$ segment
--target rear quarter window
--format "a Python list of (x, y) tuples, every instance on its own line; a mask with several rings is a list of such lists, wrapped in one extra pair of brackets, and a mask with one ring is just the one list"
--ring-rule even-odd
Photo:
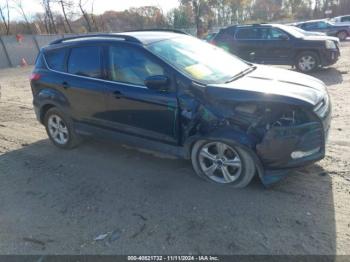
[(341, 18), (341, 22), (350, 22), (350, 16), (346, 16)]
[(65, 71), (65, 59), (67, 50), (65, 49), (58, 49), (56, 50), (48, 51), (45, 55), (46, 60), (49, 67), (51, 69), (59, 71)]
[(69, 58), (68, 63), (68, 72), (72, 74), (89, 77), (96, 78), (102, 78), (101, 67), (101, 51), (100, 47), (96, 46), (86, 46), (82, 47), (75, 47), (71, 49)]

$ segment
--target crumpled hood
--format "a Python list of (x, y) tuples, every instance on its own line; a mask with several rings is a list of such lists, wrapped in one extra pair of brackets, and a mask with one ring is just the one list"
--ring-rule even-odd
[(260, 93), (267, 99), (271, 96), (276, 96), (289, 97), (301, 100), (315, 106), (327, 93), (325, 85), (323, 82), (313, 77), (300, 73), (295, 72), (288, 70), (276, 68), (269, 66), (257, 65), (257, 68), (252, 72), (244, 76), (229, 83), (223, 84), (216, 84), (208, 85), (208, 87), (215, 87)]

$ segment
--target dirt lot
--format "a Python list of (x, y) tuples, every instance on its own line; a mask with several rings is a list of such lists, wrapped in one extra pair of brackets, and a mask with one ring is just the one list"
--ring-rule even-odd
[(51, 145), (42, 126), (36, 121), (32, 107), (32, 98), (28, 80), (31, 68), (1, 70), (0, 75), (1, 94), (0, 108), (0, 254), (205, 254), (350, 254), (350, 57), (350, 42), (342, 43), (342, 59), (333, 67), (314, 74), (326, 83), (331, 94), (334, 109), (332, 126), (326, 159), (297, 173), (266, 190), (257, 179), (247, 189), (239, 190), (210, 184), (195, 177), (189, 162), (161, 158), (117, 145), (90, 140), (71, 152), (60, 150)]

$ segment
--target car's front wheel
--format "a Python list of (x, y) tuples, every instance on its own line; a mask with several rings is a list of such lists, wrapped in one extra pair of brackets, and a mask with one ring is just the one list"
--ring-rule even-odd
[(313, 71), (317, 69), (319, 65), (319, 60), (317, 54), (313, 52), (302, 52), (297, 56), (295, 65), (298, 71), (305, 73), (308, 73)]
[(56, 108), (51, 108), (46, 112), (44, 120), (44, 124), (48, 135), (50, 139), (56, 146), (61, 148), (68, 149), (73, 148), (79, 144), (80, 140), (79, 136), (75, 132), (71, 120)]
[(256, 172), (254, 160), (246, 150), (239, 146), (233, 145), (233, 144), (220, 141), (210, 141), (202, 140), (197, 142), (196, 142), (192, 149), (191, 156), (192, 164), (195, 171), (200, 177), (215, 183), (231, 185), (236, 188), (242, 188), (248, 185), (254, 176)]

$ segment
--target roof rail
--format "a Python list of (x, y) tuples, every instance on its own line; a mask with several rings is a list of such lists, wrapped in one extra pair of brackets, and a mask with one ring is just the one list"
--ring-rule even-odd
[(48, 45), (52, 45), (61, 43), (65, 41), (77, 39), (82, 38), (107, 37), (123, 39), (126, 41), (134, 42), (137, 43), (141, 43), (138, 39), (129, 35), (126, 35), (114, 33), (112, 35), (112, 33), (110, 34), (89, 34), (74, 36), (65, 38), (61, 38), (53, 41)]
[(167, 32), (171, 32), (181, 34), (190, 35), (190, 34), (181, 30), (175, 29), (157, 29), (159, 28), (154, 29), (150, 28), (152, 29), (143, 29), (135, 30), (127, 31), (124, 33), (133, 32), (139, 32), (152, 31)]

